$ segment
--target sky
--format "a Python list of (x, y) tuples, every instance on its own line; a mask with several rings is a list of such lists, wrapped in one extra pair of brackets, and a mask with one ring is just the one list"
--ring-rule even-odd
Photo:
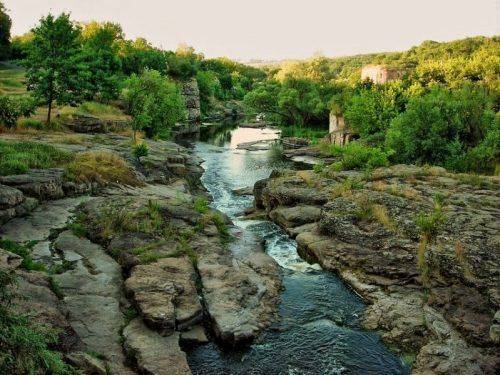
[(113, 21), (121, 24), (127, 38), (144, 37), (157, 47), (174, 50), (179, 43), (186, 43), (209, 57), (225, 56), (242, 61), (254, 59), (271, 60), (306, 58), (318, 52), (326, 56), (342, 56), (362, 53), (405, 50), (426, 40), (447, 41), (475, 35), (500, 35), (500, 0), (264, 0), (52, 0), (3, 0), (13, 20), (12, 35), (22, 34), (35, 26), (40, 17), (50, 12), (57, 14), (63, 11), (71, 13), (73, 19), (80, 21)]

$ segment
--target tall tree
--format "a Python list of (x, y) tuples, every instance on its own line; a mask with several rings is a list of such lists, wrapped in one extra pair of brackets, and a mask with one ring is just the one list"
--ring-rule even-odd
[(124, 37), (122, 29), (119, 24), (108, 22), (101, 23), (93, 21), (84, 26), (82, 33), (83, 45), (83, 52), (90, 71), (89, 93), (91, 97), (96, 97), (102, 101), (106, 101), (117, 98), (119, 94), (119, 79), (118, 75), (121, 71), (121, 61), (118, 55), (120, 45), (123, 41)]
[(9, 55), (10, 35), (11, 28), (12, 22), (10, 17), (7, 13), (7, 11), (3, 3), (0, 1), (0, 59), (4, 59)]
[(28, 55), (24, 62), (27, 69), (27, 86), (29, 91), (33, 91), (36, 98), (43, 101), (48, 106), (47, 123), (50, 124), (52, 110), (54, 102), (60, 105), (65, 104), (75, 104), (81, 100), (85, 91), (88, 80), (87, 68), (83, 60), (79, 41), (81, 32), (79, 27), (73, 24), (68, 14), (63, 13), (56, 18), (51, 14), (41, 18), (39, 25), (32, 30), (33, 39), (29, 46)]
[(185, 103), (177, 86), (170, 80), (162, 75), (157, 71), (145, 69), (141, 75), (132, 74), (127, 83), (127, 88), (124, 93), (124, 98), (128, 108), (128, 112), (133, 118), (134, 140), (136, 130), (144, 130), (147, 137), (151, 137), (168, 138), (170, 134), (170, 128), (179, 121), (185, 119), (186, 115)]

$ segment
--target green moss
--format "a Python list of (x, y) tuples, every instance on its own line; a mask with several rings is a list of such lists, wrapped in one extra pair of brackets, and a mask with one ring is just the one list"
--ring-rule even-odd
[(202, 197), (199, 197), (195, 199), (193, 206), (194, 210), (202, 214), (206, 213), (209, 209), (209, 205), (207, 200), (206, 199)]

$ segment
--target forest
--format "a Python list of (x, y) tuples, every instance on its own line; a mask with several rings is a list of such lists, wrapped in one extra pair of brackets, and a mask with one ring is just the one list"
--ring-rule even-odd
[[(13, 127), (19, 117), (32, 115), (36, 106), (47, 106), (47, 123), (51, 122), (51, 112), (53, 104), (75, 106), (86, 101), (108, 104), (121, 99), (133, 119), (134, 129), (145, 130), (148, 136), (168, 137), (168, 129), (186, 117), (179, 91), (179, 82), (195, 79), (199, 87), (202, 117), (207, 119), (221, 103), (234, 102), (236, 106), (242, 105), (249, 116), (264, 114), (267, 122), (280, 126), (284, 136), (303, 136), (316, 142), (327, 133), (329, 113), (343, 116), (347, 125), (357, 138), (356, 143), (343, 148), (322, 146), (325, 152), (337, 155), (348, 153), (359, 154), (359, 159), (350, 167), (381, 166), (390, 163), (407, 163), (439, 165), (453, 171), (498, 174), (500, 127), (499, 107), (500, 93), (500, 37), (475, 37), (444, 43), (427, 41), (406, 51), (335, 58), (315, 56), (307, 60), (284, 62), (259, 69), (225, 58), (205, 59), (203, 54), (186, 45), (179, 46), (176, 51), (167, 51), (154, 47), (146, 39), (127, 40), (120, 25), (112, 22), (91, 22), (84, 24), (72, 20), (68, 14), (46, 16), (26, 35), (9, 37), (9, 16), (3, 10), (2, 55), (26, 68), (26, 83), (29, 95), (17, 97), (0, 95), (0, 110), (4, 126)], [(402, 71), (401, 78), (382, 84), (361, 80), (361, 68), (369, 64), (379, 64)], [(343, 168), (340, 161), (331, 168)]]

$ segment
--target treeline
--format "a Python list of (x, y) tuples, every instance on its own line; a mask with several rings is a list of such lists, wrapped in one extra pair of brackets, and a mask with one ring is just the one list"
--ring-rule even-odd
[[(499, 105), (500, 93), (500, 37), (476, 37), (446, 43), (426, 42), (405, 52), (374, 54), (332, 59), (320, 56), (304, 61), (286, 63), (279, 67), (267, 67), (268, 79), (264, 82), (256, 84), (255, 88), (245, 96), (244, 101), (249, 112), (265, 112), (268, 118), (286, 126), (293, 125), (304, 128), (327, 127), (330, 112), (344, 117), (348, 128), (359, 137), (358, 143), (373, 149), (365, 155), (376, 155), (381, 164), (395, 162), (440, 165), (455, 171), (470, 171), (494, 173), (499, 157), (500, 127)], [(384, 84), (374, 84), (368, 81), (361, 82), (361, 68), (369, 64), (379, 64), (400, 70), (403, 78)], [(338, 154), (340, 150), (336, 148), (332, 153)], [(355, 148), (359, 151), (359, 145), (348, 146)]]
[[(1, 58), (15, 60), (26, 68), (27, 88), (37, 104), (46, 105), (48, 109), (47, 122), (50, 122), (52, 105), (75, 105), (83, 101), (92, 100), (108, 103), (117, 99), (135, 98), (142, 103), (125, 103), (133, 116), (135, 125), (139, 128), (146, 128), (148, 134), (157, 133), (158, 124), (153, 124), (152, 119), (165, 118), (155, 113), (152, 103), (159, 107), (169, 107), (176, 116), (169, 116), (160, 127), (169, 127), (184, 118), (185, 114), (181, 109), (182, 101), (178, 87), (183, 82), (195, 79), (199, 85), (202, 115), (208, 117), (221, 101), (241, 100), (257, 81), (264, 79), (266, 75), (263, 71), (223, 58), (207, 59), (191, 47), (182, 44), (176, 51), (167, 51), (153, 46), (144, 38), (126, 39), (120, 24), (110, 22), (79, 23), (72, 20), (68, 14), (55, 15), (50, 14), (42, 18), (37, 26), (25, 35), (10, 37), (10, 18), (0, 2), (0, 38)], [(26, 113), (26, 98), (0, 98), (0, 112), (11, 110), (12, 117)], [(143, 85), (151, 85), (151, 79), (155, 80), (154, 90), (147, 95), (135, 95), (129, 91), (137, 87), (137, 79), (144, 80)], [(143, 112), (137, 114), (137, 108), (143, 108)], [(163, 98), (164, 102), (158, 102), (158, 96)]]

